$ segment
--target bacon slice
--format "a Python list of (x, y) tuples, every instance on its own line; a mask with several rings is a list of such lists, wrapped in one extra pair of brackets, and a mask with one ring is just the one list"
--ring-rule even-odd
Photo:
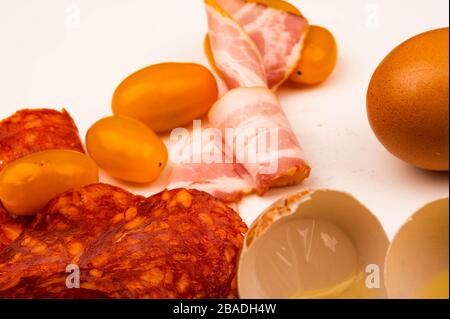
[[(209, 33), (211, 45), (216, 65), (223, 75), (230, 89), (237, 87), (268, 87), (275, 90), (289, 77), (300, 59), (301, 49), (309, 27), (308, 21), (304, 17), (266, 6), (258, 3), (241, 0), (218, 0), (214, 1), (206, 0), (209, 25)], [(254, 79), (254, 76), (259, 76), (259, 79)], [(253, 67), (249, 71), (248, 67)]]
[[(175, 155), (181, 159), (174, 167), (171, 174), (170, 189), (181, 188), (195, 189), (206, 192), (226, 202), (239, 202), (245, 194), (249, 194), (253, 192), (255, 187), (251, 177), (245, 169), (240, 164), (236, 164), (233, 158), (222, 152), (223, 150), (223, 143), (222, 139), (211, 139), (207, 140), (207, 135), (203, 136), (193, 133), (190, 141), (181, 146), (180, 154)], [(215, 158), (215, 154), (219, 154), (219, 158)]]
[(244, 196), (254, 192), (253, 184), (246, 172), (238, 173), (243, 170), (241, 165), (237, 164), (182, 164), (174, 167), (172, 174), (172, 178), (170, 186), (171, 189), (181, 188), (194, 189), (208, 193), (215, 197), (220, 199), (225, 202), (230, 203), (239, 202)]
[[(216, 66), (231, 91), (226, 94), (214, 105), (209, 114), (210, 124), (221, 130), (223, 136), (224, 152), (231, 155), (233, 164), (213, 163), (200, 163), (176, 165), (172, 173), (171, 187), (198, 188), (228, 202), (239, 201), (244, 195), (256, 191), (260, 196), (272, 187), (285, 186), (299, 183), (309, 176), (310, 168), (304, 160), (303, 153), (278, 100), (271, 90), (275, 91), (288, 77), (298, 63), (302, 47), (309, 25), (303, 16), (272, 8), (254, 1), (234, 0), (205, 0), (208, 19), (210, 44)], [(226, 136), (227, 128), (241, 129), (245, 134), (245, 141), (237, 136), (230, 139)], [(264, 150), (261, 146), (270, 142), (276, 141), (275, 146)], [(253, 160), (248, 159), (254, 154)]]
[[(209, 114), (210, 123), (221, 130), (226, 137), (226, 128), (233, 128), (242, 133), (232, 139), (226, 138), (226, 147), (234, 150), (235, 160), (243, 165), (254, 181), (256, 190), (259, 194), (263, 194), (272, 186), (283, 186), (297, 183), (309, 176), (310, 169), (303, 159), (304, 155), (286, 117), (283, 112), (277, 98), (270, 90), (262, 88), (238, 88), (229, 92), (214, 105)], [(236, 139), (242, 138), (245, 134), (245, 143), (237, 143)], [(254, 153), (254, 159), (249, 159)], [(250, 130), (247, 128), (256, 128)]]
[(212, 48), (216, 65), (223, 75), (227, 84), (230, 89), (240, 87), (267, 87), (266, 76), (266, 72), (264, 68), (264, 61), (255, 44), (239, 24), (224, 12), (217, 9), (218, 8), (207, 5), (207, 9), (210, 33), (209, 34)]

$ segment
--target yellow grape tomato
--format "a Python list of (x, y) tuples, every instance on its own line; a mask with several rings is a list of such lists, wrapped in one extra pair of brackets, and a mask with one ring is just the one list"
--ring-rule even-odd
[(162, 140), (151, 129), (141, 122), (131, 118), (119, 116), (113, 116), (102, 119), (93, 125), (88, 131), (86, 139), (87, 148), (90, 155), (95, 161), (99, 167), (105, 170), (111, 176), (124, 181), (136, 183), (148, 183), (153, 181), (158, 178), (166, 166), (168, 159), (168, 152), (166, 147)]
[(0, 173), (0, 200), (8, 212), (14, 215), (21, 216), (26, 216), (33, 215), (37, 213), (46, 206), (49, 201), (58, 195), (68, 190), (99, 182), (99, 176), (98, 167), (92, 159), (83, 153), (67, 150), (49, 150), (32, 154), (19, 159), (7, 165)]
[(336, 41), (332, 33), (323, 27), (315, 26), (311, 26), (309, 30), (303, 47), (300, 61), (297, 67), (291, 75), (290, 80), (296, 83), (311, 85), (322, 83), (330, 76), (336, 66), (338, 55), (338, 50)]
[(207, 68), (198, 64), (190, 63), (162, 63), (145, 68), (131, 75), (120, 84), (113, 95), (112, 108), (114, 115), (130, 117), (139, 120), (156, 132), (166, 132), (179, 127), (191, 124), (193, 120), (198, 119), (205, 115), (218, 98), (218, 87), (215, 77)]

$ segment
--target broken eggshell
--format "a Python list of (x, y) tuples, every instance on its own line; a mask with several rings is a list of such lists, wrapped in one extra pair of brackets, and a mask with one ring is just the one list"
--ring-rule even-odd
[(239, 294), (242, 299), (263, 298), (385, 298), (386, 294), (382, 276), (385, 257), (389, 245), (389, 241), (380, 223), (372, 213), (350, 195), (340, 192), (328, 190), (309, 190), (277, 201), (260, 215), (251, 227), (245, 239), (239, 260), (237, 277)]
[(387, 291), (390, 298), (403, 299), (410, 299), (415, 298), (422, 299), (449, 298), (449, 198), (430, 203), (415, 213), (397, 233), (387, 253), (385, 269), (385, 278)]

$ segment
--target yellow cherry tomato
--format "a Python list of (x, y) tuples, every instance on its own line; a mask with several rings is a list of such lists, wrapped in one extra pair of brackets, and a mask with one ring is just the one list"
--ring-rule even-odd
[(14, 215), (21, 216), (26, 216), (33, 215), (37, 213), (46, 206), (49, 201), (60, 194), (71, 189), (99, 182), (99, 174), (98, 169), (94, 161), (86, 155), (75, 151), (63, 150), (49, 150), (32, 154), (19, 159), (7, 165), (0, 173), (0, 200), (8, 212)]
[(89, 130), (87, 134), (86, 141), (88, 152), (100, 168), (104, 169), (107, 173), (116, 178), (124, 181), (138, 183), (148, 183), (157, 179), (164, 169), (168, 160), (168, 152), (166, 147), (162, 140), (148, 127), (143, 123), (131, 118), (116, 116), (111, 116), (103, 119), (94, 124)]
[(112, 102), (112, 110), (115, 115), (130, 117), (141, 121), (156, 132), (165, 132), (175, 128), (189, 124), (193, 120), (198, 119), (207, 113), (218, 97), (218, 88), (216, 80), (212, 73), (206, 68), (200, 65), (191, 63), (164, 63), (145, 68), (133, 74), (123, 81), (115, 91)]
[(302, 50), (301, 59), (296, 69), (291, 75), (290, 80), (296, 83), (312, 85), (324, 82), (331, 74), (336, 66), (338, 54), (338, 50), (336, 41), (332, 33), (323, 27), (315, 26), (311, 26), (308, 33)]

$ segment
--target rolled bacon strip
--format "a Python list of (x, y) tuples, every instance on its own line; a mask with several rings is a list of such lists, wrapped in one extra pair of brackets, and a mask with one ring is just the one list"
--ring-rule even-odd
[[(222, 139), (210, 140), (206, 140), (202, 137), (194, 133), (182, 148), (180, 154), (176, 154), (177, 157), (183, 158), (182, 162), (175, 165), (171, 171), (170, 189), (183, 188), (195, 189), (206, 192), (226, 202), (239, 202), (243, 196), (254, 192), (254, 184), (252, 178), (242, 165), (235, 162), (233, 158), (227, 158), (227, 154), (223, 153), (223, 143)], [(220, 154), (220, 161), (205, 161), (205, 158), (209, 158), (215, 152)], [(201, 147), (194, 147), (199, 144)]]
[(205, 0), (208, 19), (210, 44), (214, 56), (215, 64), (222, 74), (229, 88), (244, 87), (266, 87), (275, 90), (288, 78), (300, 60), (302, 46), (309, 28), (309, 23), (303, 16), (268, 7), (256, 1), (234, 0)]
[[(254, 188), (259, 194), (263, 194), (272, 187), (301, 183), (309, 174), (310, 169), (307, 163), (303, 160), (304, 156), (297, 139), (290, 127), (288, 120), (283, 112), (276, 96), (269, 90), (265, 88), (238, 88), (230, 91), (215, 104), (209, 114), (210, 123), (221, 130), (226, 137), (226, 128), (234, 128), (240, 135), (225, 140), (225, 148), (234, 149), (235, 161), (241, 164), (251, 176), (254, 184)], [(245, 135), (245, 139), (242, 144), (235, 141), (241, 138)]]
[[(205, 0), (208, 17), (209, 41), (214, 60), (214, 63), (230, 90), (212, 108), (209, 114), (209, 121), (212, 126), (220, 129), (224, 138), (223, 144), (228, 157), (232, 157), (233, 163), (184, 164), (176, 165), (172, 173), (172, 183), (178, 187), (182, 186), (201, 189), (229, 202), (239, 201), (243, 195), (256, 191), (260, 196), (271, 188), (301, 183), (310, 173), (310, 168), (304, 159), (303, 153), (277, 98), (273, 93), (290, 75), (300, 60), (301, 50), (309, 25), (304, 16), (269, 7), (256, 1), (232, 0)], [(226, 135), (228, 127), (243, 132), (244, 138), (238, 134), (230, 138)]]

